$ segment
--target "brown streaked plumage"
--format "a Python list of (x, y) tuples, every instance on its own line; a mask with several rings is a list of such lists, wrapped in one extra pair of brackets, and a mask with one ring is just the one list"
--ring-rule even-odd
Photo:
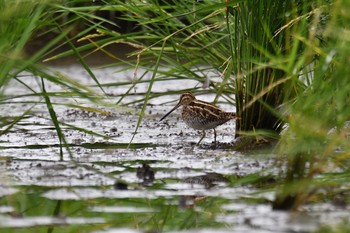
[(203, 134), (197, 145), (200, 143), (205, 136), (205, 130), (214, 129), (214, 141), (216, 144), (216, 132), (215, 128), (220, 125), (223, 124), (232, 119), (236, 119), (236, 114), (232, 112), (226, 112), (218, 107), (210, 103), (201, 100), (197, 100), (193, 94), (188, 92), (181, 95), (180, 99), (177, 105), (161, 118), (160, 121), (167, 117), (168, 115), (181, 106), (183, 106), (181, 116), (184, 122), (190, 127), (197, 130), (203, 130)]

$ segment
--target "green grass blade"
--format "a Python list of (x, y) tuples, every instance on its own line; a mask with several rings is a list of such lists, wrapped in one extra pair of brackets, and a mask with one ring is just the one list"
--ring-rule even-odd
[[(129, 143), (130, 146), (132, 142), (142, 121), (148, 102), (148, 101), (150, 97), (154, 81), (156, 77), (157, 73), (160, 63), (163, 52), (163, 50), (161, 50), (158, 57), (150, 82), (148, 88), (143, 105), (141, 111), (136, 127), (132, 137)], [(162, 47), (163, 49), (166, 43), (166, 40), (164, 40), (163, 43)]]
[(46, 104), (48, 110), (52, 121), (55, 127), (56, 132), (59, 139), (60, 149), (60, 160), (63, 160), (63, 142), (66, 146), (67, 145), (64, 134), (63, 133), (60, 126), (57, 116), (55, 112), (49, 96), (46, 91), (44, 79), (42, 78), (41, 77), (42, 89), (42, 93), (45, 100)]

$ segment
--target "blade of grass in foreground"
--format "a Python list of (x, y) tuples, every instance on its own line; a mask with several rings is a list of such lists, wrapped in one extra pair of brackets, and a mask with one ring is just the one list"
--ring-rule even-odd
[(106, 93), (102, 86), (101, 85), (97, 78), (88, 65), (80, 54), (75, 47), (72, 42), (69, 41), (69, 38), (66, 38), (70, 47), (74, 53), (77, 58), (84, 68), (95, 82), (103, 93), (106, 95)]
[(141, 123), (147, 106), (148, 101), (150, 97), (150, 96), (154, 81), (156, 77), (159, 66), (163, 52), (165, 44), (166, 44), (166, 40), (164, 40), (162, 45), (161, 50), (158, 56), (157, 62), (156, 62), (154, 71), (151, 78), (148, 88), (141, 111), (136, 127), (132, 137), (129, 143), (129, 147), (130, 146), (134, 138)]
[(67, 145), (65, 138), (63, 134), (58, 120), (52, 104), (48, 94), (47, 94), (44, 81), (44, 78), (41, 78), (42, 88), (43, 97), (44, 97), (51, 119), (54, 125), (59, 139), (60, 147), (60, 159), (62, 162), (63, 158), (63, 147), (62, 142), (63, 142)]

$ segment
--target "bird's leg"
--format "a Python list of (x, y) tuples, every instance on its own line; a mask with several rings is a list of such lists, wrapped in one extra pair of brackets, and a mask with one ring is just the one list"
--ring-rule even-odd
[(216, 133), (216, 129), (214, 127), (214, 142), (216, 146), (216, 140), (217, 134)]
[(203, 129), (203, 132), (202, 136), (199, 141), (196, 145), (198, 146), (203, 139), (206, 135), (205, 131)]

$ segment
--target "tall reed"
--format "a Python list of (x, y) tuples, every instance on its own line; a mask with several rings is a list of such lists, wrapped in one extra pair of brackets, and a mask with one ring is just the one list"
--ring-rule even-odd
[(298, 60), (298, 53), (303, 45), (293, 38), (293, 33), (304, 33), (297, 27), (290, 27), (282, 28), (286, 25), (294, 18), (303, 13), (298, 7), (298, 1), (286, 1), (278, 0), (276, 1), (240, 1), (237, 5), (228, 15), (228, 26), (232, 34), (231, 39), (233, 71), (236, 77), (236, 87), (235, 91), (237, 112), (240, 119), (236, 125), (236, 136), (249, 132), (262, 130), (271, 132), (278, 136), (282, 129), (285, 122), (279, 109), (282, 104), (292, 100), (297, 95), (303, 90), (298, 87), (299, 83), (297, 71), (302, 67), (295, 67)]

